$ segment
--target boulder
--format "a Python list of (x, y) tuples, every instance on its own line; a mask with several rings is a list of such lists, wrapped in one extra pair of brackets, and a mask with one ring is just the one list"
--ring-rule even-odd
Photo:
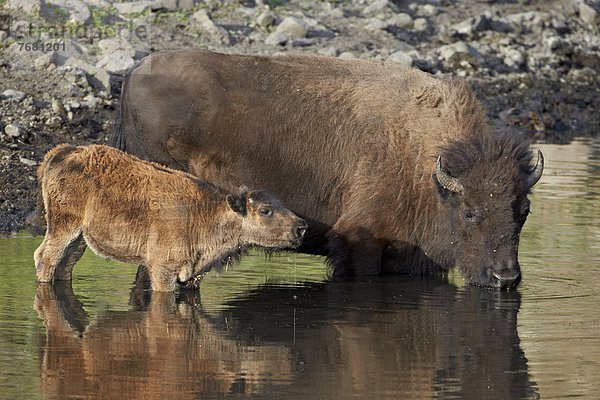
[(413, 19), (409, 14), (405, 13), (397, 13), (399, 14), (394, 14), (392, 17), (387, 20), (387, 24), (399, 27), (399, 28), (408, 29), (412, 28), (414, 23)]
[(267, 45), (274, 46), (279, 46), (277, 45), (285, 46), (289, 39), (288, 38), (285, 34), (275, 31), (271, 33), (270, 33), (265, 40), (265, 44)]
[(101, 68), (105, 70), (110, 73), (118, 75), (122, 75), (134, 66), (135, 62), (129, 52), (124, 50), (118, 50), (114, 52), (107, 54), (98, 61), (95, 67)]
[(396, 63), (403, 64), (408, 66), (412, 66), (413, 60), (413, 58), (407, 53), (403, 51), (397, 51), (391, 54), (390, 54), (387, 60)]
[(119, 51), (123, 51), (127, 53), (131, 57), (135, 57), (136, 52), (132, 45), (128, 41), (123, 38), (119, 37), (120, 38), (109, 38), (98, 41), (98, 46), (102, 55), (107, 55), (114, 52)]
[(57, 61), (58, 57), (58, 53), (54, 51), (46, 53), (45, 53), (40, 56), (34, 60), (34, 67), (39, 70), (42, 70), (47, 68), (52, 64), (53, 64)]
[(192, 15), (192, 19), (198, 23), (203, 33), (216, 38), (220, 38), (222, 42), (228, 41), (229, 36), (227, 31), (222, 27), (218, 25), (213, 21), (205, 10), (199, 10)]
[(117, 10), (120, 14), (140, 13), (146, 10), (151, 8), (154, 3), (153, 1), (145, 0), (140, 0), (138, 1), (127, 2), (119, 3), (114, 3), (112, 4)]
[(17, 90), (11, 89), (9, 89), (2, 92), (1, 97), (2, 99), (14, 102), (20, 102), (25, 99), (26, 95), (24, 92)]
[(41, 9), (41, 4), (42, 4), (41, 0), (11, 0), (7, 2), (8, 8), (20, 9), (25, 12), (29, 14), (33, 14), (39, 12)]
[(443, 46), (438, 49), (439, 56), (443, 61), (452, 66), (456, 66), (464, 61), (472, 65), (479, 65), (483, 63), (484, 59), (480, 52), (468, 43), (460, 41), (455, 43)]
[(580, 1), (578, 5), (578, 10), (580, 18), (585, 22), (597, 28), (600, 24), (600, 4), (593, 2)]
[(383, 11), (387, 8), (389, 4), (389, 0), (376, 0), (371, 2), (370, 3), (370, 4), (364, 8), (363, 13), (366, 15), (379, 13)]
[(79, 0), (46, 0), (41, 3), (41, 14), (47, 22), (52, 22), (63, 18), (64, 12), (68, 13), (70, 21), (82, 25), (88, 23), (91, 17), (91, 13), (89, 7), (83, 2)]
[(292, 39), (301, 38), (305, 37), (308, 32), (308, 25), (302, 19), (293, 16), (289, 16), (284, 18), (280, 24), (276, 27), (276, 32), (280, 33)]

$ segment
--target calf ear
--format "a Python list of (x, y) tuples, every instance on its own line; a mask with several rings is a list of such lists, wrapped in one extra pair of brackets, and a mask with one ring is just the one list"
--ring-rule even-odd
[(244, 215), (246, 214), (246, 210), (244, 201), (239, 197), (240, 196), (230, 194), (226, 196), (226, 198), (227, 202), (230, 209), (239, 214)]

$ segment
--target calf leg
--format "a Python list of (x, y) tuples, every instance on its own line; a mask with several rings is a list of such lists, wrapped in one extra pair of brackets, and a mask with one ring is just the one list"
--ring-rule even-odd
[[(34, 258), (36, 269), (36, 275), (38, 282), (51, 282), (58, 268), (60, 271), (60, 279), (70, 279), (70, 273), (72, 269), (72, 264), (69, 269), (65, 267), (69, 264), (71, 256), (80, 248), (81, 230), (61, 233), (54, 232), (47, 233), (42, 243), (37, 249), (34, 254)], [(85, 248), (84, 246), (79, 255), (79, 257)], [(78, 256), (73, 263), (77, 261)]]
[(87, 245), (81, 233), (79, 237), (69, 244), (65, 253), (65, 256), (57, 266), (54, 275), (54, 280), (63, 280), (70, 281), (72, 278), (72, 271), (74, 266), (79, 260), (87, 247)]

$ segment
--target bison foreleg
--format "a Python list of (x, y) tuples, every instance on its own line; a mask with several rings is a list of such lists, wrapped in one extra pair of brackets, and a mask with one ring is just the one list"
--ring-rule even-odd
[(160, 266), (154, 265), (148, 265), (148, 271), (149, 271), (152, 288), (154, 291), (167, 292), (171, 292), (175, 291), (176, 284), (177, 280), (177, 273), (171, 270)]
[(381, 273), (382, 269), (382, 261), (383, 245), (373, 237), (369, 230), (362, 228), (344, 232), (336, 231), (329, 234), (328, 249), (329, 249), (328, 262), (333, 266), (333, 276), (346, 276), (350, 275), (363, 276), (377, 275)]

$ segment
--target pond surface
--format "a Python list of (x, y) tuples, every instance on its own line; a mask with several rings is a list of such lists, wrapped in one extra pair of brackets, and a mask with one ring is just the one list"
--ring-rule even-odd
[(598, 399), (600, 389), (600, 139), (578, 141), (566, 146), (540, 145), (546, 159), (546, 170), (532, 197), (532, 212), (522, 234), (520, 257), (524, 279), (517, 292), (487, 290), (465, 285), (455, 273), (448, 280), (393, 277), (336, 282), (327, 281), (323, 259), (300, 255), (283, 254), (269, 258), (253, 253), (231, 271), (205, 278), (200, 294), (152, 294), (139, 285), (133, 285), (136, 270), (133, 266), (108, 262), (87, 252), (75, 268), (72, 285), (36, 285), (32, 254), (42, 239), (22, 235), (0, 239), (0, 399), (152, 399), (259, 398), (348, 399), (352, 398), (395, 399), (478, 399), (565, 398)]

